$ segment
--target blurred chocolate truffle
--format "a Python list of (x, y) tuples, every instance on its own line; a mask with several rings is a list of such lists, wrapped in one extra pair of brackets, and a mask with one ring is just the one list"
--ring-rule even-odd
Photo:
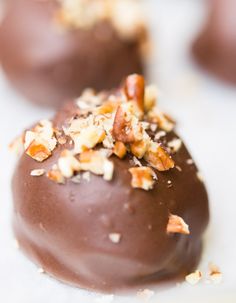
[(118, 85), (121, 78), (131, 73), (141, 73), (144, 69), (144, 63), (145, 51), (148, 47), (147, 30), (139, 4), (134, 0), (47, 0), (43, 1), (35, 0), (11, 0), (6, 6), (5, 16), (0, 27), (0, 58), (3, 69), (11, 84), (30, 100), (41, 104), (57, 106), (63, 101), (72, 99), (80, 94), (85, 87), (92, 87), (98, 90), (111, 88)]
[(231, 83), (236, 85), (236, 12), (236, 0), (208, 0), (209, 8), (209, 13), (207, 21), (193, 46), (193, 53), (197, 61), (207, 70), (218, 77)]
[(102, 93), (96, 94), (87, 90), (76, 101), (72, 102), (59, 112), (52, 121), (44, 120), (25, 132), (22, 138), (25, 150), (16, 167), (13, 180), (14, 216), (14, 232), (21, 248), (44, 271), (58, 279), (73, 285), (89, 289), (109, 292), (126, 288), (140, 287), (166, 279), (182, 278), (196, 268), (201, 254), (203, 233), (208, 223), (208, 200), (206, 190), (194, 162), (182, 141), (173, 130), (174, 122), (155, 105), (156, 91), (153, 86), (145, 86), (144, 79), (138, 75), (131, 75), (126, 80), (122, 88), (111, 93)]

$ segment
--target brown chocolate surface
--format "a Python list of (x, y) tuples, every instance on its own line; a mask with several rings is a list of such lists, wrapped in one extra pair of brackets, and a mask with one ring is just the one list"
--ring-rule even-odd
[(140, 38), (128, 40), (121, 39), (113, 27), (109, 22), (100, 22), (89, 30), (77, 29), (60, 29), (54, 21), (55, 13), (58, 6), (55, 0), (40, 1), (32, 0), (18, 0), (9, 2), (4, 20), (0, 28), (0, 61), (5, 72), (12, 85), (30, 100), (40, 104), (57, 106), (64, 101), (78, 96), (85, 87), (92, 87), (96, 89), (109, 89), (119, 84), (121, 78), (133, 72), (143, 73), (143, 59), (140, 53)]
[(193, 48), (193, 53), (197, 61), (206, 69), (218, 77), (231, 83), (236, 85), (236, 30), (235, 32), (236, 24), (236, 0), (209, 0), (209, 13), (207, 21), (198, 37), (194, 43)]
[[(130, 162), (131, 158), (129, 154), (122, 160), (114, 156), (110, 157), (115, 167), (113, 179), (109, 182), (104, 180), (101, 176), (92, 175), (90, 181), (82, 179), (79, 184), (74, 183), (71, 179), (67, 179), (66, 184), (58, 184), (49, 180), (46, 176), (34, 177), (30, 175), (31, 171), (37, 168), (42, 168), (48, 171), (57, 160), (62, 149), (69, 147), (67, 142), (66, 146), (58, 145), (54, 151), (52, 156), (42, 163), (38, 163), (25, 154), (19, 160), (13, 179), (14, 217), (14, 230), (21, 248), (29, 257), (49, 274), (60, 280), (76, 286), (94, 290), (111, 291), (134, 287), (140, 287), (146, 284), (155, 283), (164, 279), (172, 279), (176, 277), (183, 277), (195, 269), (200, 257), (202, 245), (202, 236), (208, 222), (209, 215), (207, 194), (204, 184), (198, 179), (196, 165), (187, 162), (191, 157), (183, 143), (177, 154), (172, 155), (177, 167), (164, 172), (155, 171), (158, 179), (152, 190), (147, 191), (130, 187), (131, 176), (127, 169), (133, 166)], [(177, 233), (167, 234), (166, 229), (170, 213), (182, 217), (189, 226), (190, 234), (186, 235)], [(74, 105), (68, 105), (65, 112), (60, 113), (54, 121), (55, 125), (61, 125), (62, 120), (70, 116), (73, 111)], [(163, 143), (177, 137), (173, 131), (161, 138)], [(118, 243), (113, 243), (108, 236), (117, 232), (120, 236)]]

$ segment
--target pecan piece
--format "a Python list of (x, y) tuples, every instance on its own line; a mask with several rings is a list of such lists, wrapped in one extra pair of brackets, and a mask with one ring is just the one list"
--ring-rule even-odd
[(115, 144), (113, 151), (113, 152), (117, 157), (121, 158), (121, 159), (125, 157), (127, 150), (125, 144), (121, 142), (117, 141)]
[(126, 96), (129, 102), (130, 101), (135, 101), (141, 111), (144, 112), (144, 105), (145, 85), (145, 81), (143, 76), (137, 74), (133, 74), (133, 75), (128, 76), (125, 81), (124, 90)]
[(125, 143), (131, 143), (135, 141), (135, 138), (131, 123), (131, 121), (128, 117), (127, 113), (125, 112), (121, 106), (119, 106), (116, 112), (112, 131), (112, 135), (115, 140), (118, 141)]
[(152, 141), (149, 148), (144, 156), (144, 158), (151, 166), (155, 168), (159, 171), (165, 171), (170, 169), (174, 167), (175, 164), (173, 160), (170, 156), (164, 149), (164, 148), (160, 146), (160, 144), (153, 142)]
[(27, 148), (26, 150), (26, 154), (30, 156), (32, 158), (39, 162), (42, 162), (51, 156), (51, 152), (48, 146), (47, 142), (45, 142), (45, 140), (38, 138), (34, 140), (33, 140)]
[(132, 177), (131, 184), (133, 188), (140, 188), (145, 190), (149, 190), (152, 189), (155, 181), (153, 180), (157, 177), (156, 176), (153, 170), (149, 167), (132, 167), (134, 168), (130, 168), (129, 171), (131, 173)]
[(169, 219), (167, 227), (167, 233), (177, 233), (186, 234), (190, 234), (189, 227), (184, 221), (182, 218), (176, 215), (172, 215), (172, 213), (169, 217)]

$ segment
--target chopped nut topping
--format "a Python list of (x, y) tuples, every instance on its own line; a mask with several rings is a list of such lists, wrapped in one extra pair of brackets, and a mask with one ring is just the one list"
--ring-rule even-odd
[(149, 148), (145, 154), (144, 157), (147, 162), (153, 167), (157, 169), (159, 171), (165, 171), (170, 169), (174, 167), (175, 163), (174, 162), (169, 155), (158, 143), (152, 142)]
[(65, 180), (61, 172), (58, 168), (54, 167), (54, 168), (50, 170), (47, 174), (47, 176), (50, 180), (55, 182), (61, 184), (65, 183)]
[(131, 143), (135, 141), (135, 139), (130, 119), (127, 117), (127, 113), (125, 112), (121, 106), (119, 106), (116, 112), (112, 133), (115, 140), (118, 141), (125, 143)]
[[(106, 92), (97, 94), (92, 90), (85, 90), (76, 101), (79, 108), (73, 112), (74, 116), (66, 120), (62, 128), (54, 128), (51, 121), (44, 120), (24, 134), (23, 142), (26, 153), (34, 159), (41, 162), (50, 157), (57, 144), (63, 145), (67, 144), (67, 149), (62, 152), (57, 162), (47, 174), (48, 178), (58, 183), (64, 183), (67, 177), (77, 184), (83, 179), (89, 181), (90, 173), (103, 176), (104, 180), (112, 181), (114, 170), (114, 163), (108, 159), (116, 156), (122, 159), (128, 154), (127, 158), (134, 167), (129, 170), (132, 175), (131, 185), (135, 188), (149, 190), (153, 188), (157, 178), (153, 169), (164, 171), (174, 168), (175, 164), (168, 152), (168, 147), (177, 152), (181, 143), (180, 139), (173, 140), (166, 146), (155, 141), (166, 135), (165, 130), (170, 130), (174, 125), (173, 121), (160, 111), (154, 104), (158, 93), (154, 87), (145, 87), (144, 77), (135, 74), (127, 77), (123, 88), (110, 94)], [(43, 172), (33, 171), (32, 175), (39, 175)]]
[(212, 263), (210, 263), (209, 266), (209, 273), (210, 279), (214, 284), (218, 284), (222, 282), (222, 273), (220, 271), (219, 267)]
[(168, 142), (168, 146), (171, 150), (171, 152), (176, 153), (181, 148), (182, 144), (182, 140), (177, 138), (174, 139)]
[(157, 177), (156, 176), (153, 170), (149, 167), (134, 167), (132, 168), (129, 169), (130, 174), (131, 172), (132, 178), (131, 184), (133, 188), (140, 188), (145, 190), (149, 190), (152, 189), (155, 181), (153, 180)]
[(190, 274), (185, 277), (186, 282), (187, 282), (192, 285), (196, 285), (201, 279), (202, 277), (202, 273), (198, 270), (196, 270), (196, 271)]
[(135, 101), (142, 113), (144, 110), (144, 100), (145, 86), (145, 82), (144, 77), (136, 74), (134, 74), (127, 77), (126, 80), (124, 88), (125, 94), (129, 102), (130, 101)]
[[(87, 0), (58, 0), (61, 6), (61, 8), (56, 12), (55, 19), (58, 25), (70, 28), (75, 28), (90, 29), (98, 23), (104, 20), (108, 20), (117, 32), (121, 39), (127, 40), (139, 39), (141, 44), (141, 38), (148, 35), (146, 33), (146, 28), (141, 8), (135, 0), (114, 0), (110, 1), (104, 0), (95, 0), (91, 1)], [(145, 40), (142, 44), (147, 44), (146, 37)]]
[(50, 156), (51, 156), (51, 152), (47, 145), (47, 142), (43, 140), (38, 138), (38, 139), (33, 140), (27, 148), (26, 150), (26, 154), (33, 158), (35, 160), (39, 162), (43, 162), (45, 160)]
[(109, 236), (110, 241), (114, 243), (114, 244), (118, 244), (121, 240), (121, 234), (117, 233), (110, 233)]
[(121, 142), (117, 141), (114, 146), (114, 147), (113, 151), (116, 156), (122, 159), (123, 158), (125, 157), (127, 150), (125, 144)]
[(25, 135), (24, 142), (24, 146), (27, 154), (34, 159), (39, 162), (41, 162), (45, 160), (50, 156), (51, 156), (52, 152), (56, 146), (57, 142), (57, 141), (54, 135), (54, 130), (51, 122), (47, 120), (44, 120), (34, 127), (33, 131), (27, 131)]
[(194, 164), (194, 163), (193, 159), (187, 159), (186, 162), (189, 166), (190, 165)]
[(41, 176), (45, 174), (45, 170), (43, 169), (35, 169), (31, 171), (30, 175), (33, 176), (38, 176), (36, 177)]
[(38, 273), (40, 274), (44, 274), (45, 272), (46, 271), (42, 268), (38, 268)]
[(105, 156), (101, 151), (96, 151), (90, 150), (80, 154), (80, 159), (79, 157), (80, 162), (81, 170), (89, 171), (97, 175), (103, 175), (104, 179), (108, 181), (112, 179), (114, 167), (112, 162), (108, 160)]
[(73, 155), (70, 150), (64, 150), (61, 154), (58, 160), (58, 167), (63, 176), (67, 178), (71, 178), (74, 174), (76, 172), (80, 171), (80, 164), (79, 162)]
[(177, 233), (186, 234), (190, 234), (189, 227), (184, 221), (182, 218), (176, 215), (170, 215), (167, 227), (167, 233)]
[(130, 149), (133, 155), (137, 157), (139, 159), (143, 158), (143, 157), (147, 150), (149, 145), (149, 141), (145, 140), (141, 140), (143, 141), (138, 141), (133, 143), (130, 145)]

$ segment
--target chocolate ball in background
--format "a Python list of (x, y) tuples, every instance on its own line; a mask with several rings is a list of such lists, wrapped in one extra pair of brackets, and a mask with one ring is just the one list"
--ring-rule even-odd
[(192, 50), (195, 58), (200, 65), (213, 74), (218, 77), (233, 84), (236, 84), (236, 12), (236, 0), (208, 0), (209, 9), (209, 13), (207, 21), (195, 42), (194, 42)]
[[(87, 93), (79, 98), (76, 102), (68, 103), (65, 108), (59, 111), (53, 120), (54, 129), (57, 135), (57, 146), (51, 138), (50, 123), (43, 121), (38, 129), (25, 134), (26, 150), (19, 160), (14, 174), (12, 186), (14, 203), (14, 230), (21, 249), (41, 268), (50, 275), (64, 282), (83, 288), (108, 292), (119, 291), (123, 289), (138, 288), (165, 280), (184, 279), (185, 275), (196, 269), (202, 251), (202, 237), (209, 219), (208, 200), (204, 184), (199, 177), (197, 168), (184, 144), (170, 127), (171, 123), (158, 111), (150, 109), (150, 115), (146, 113), (153, 122), (143, 134), (143, 143), (148, 142), (158, 148), (162, 161), (158, 161), (160, 165), (154, 168), (155, 152), (149, 160), (147, 155), (150, 147), (140, 144), (135, 153), (132, 136), (127, 136), (128, 126), (122, 119), (121, 108), (129, 115), (129, 98), (120, 98), (121, 94), (98, 95), (106, 106), (90, 109), (94, 96), (89, 97)], [(109, 130), (94, 150), (78, 153), (78, 147), (75, 143), (84, 142), (85, 146), (90, 146), (96, 136), (92, 124), (96, 122), (96, 132), (102, 127)], [(104, 171), (96, 171), (101, 163), (96, 159), (93, 167), (87, 165), (92, 152), (106, 154)], [(135, 96), (142, 96), (141, 89), (134, 89), (131, 80), (129, 92)], [(146, 118), (134, 116), (138, 111), (131, 115), (135, 126)], [(111, 168), (111, 162), (114, 166), (113, 176), (104, 173)], [(146, 151), (143, 157), (135, 158), (136, 152), (143, 154), (143, 147)], [(111, 130), (109, 126), (114, 113), (117, 113)], [(116, 122), (120, 127), (120, 131), (116, 134), (115, 129)], [(90, 173), (84, 170), (83, 164), (90, 169)], [(49, 144), (45, 143), (45, 137), (49, 135)], [(87, 103), (89, 115), (85, 113)], [(114, 144), (113, 148), (107, 148), (109, 144)], [(69, 151), (75, 149), (73, 156)], [(122, 100), (122, 105), (115, 107)], [(169, 148), (169, 153), (162, 148)], [(186, 225), (189, 225), (190, 234)], [(117, 136), (121, 141), (116, 141)]]
[[(5, 16), (0, 28), (0, 60), (4, 71), (11, 84), (27, 98), (33, 102), (45, 105), (58, 106), (64, 101), (78, 96), (85, 87), (92, 87), (97, 90), (108, 89), (118, 85), (122, 78), (133, 72), (142, 73), (144, 69), (144, 55), (142, 51), (147, 39), (147, 31), (137, 6), (133, 1), (118, 0), (111, 3), (108, 11), (109, 1), (104, 0), (100, 1), (96, 0), (90, 1), (76, 0), (72, 1), (64, 0), (60, 1), (52, 0), (41, 1), (33, 0), (13, 0), (6, 4)], [(102, 3), (104, 12), (100, 12), (98, 3)], [(84, 3), (82, 7), (79, 3)]]

